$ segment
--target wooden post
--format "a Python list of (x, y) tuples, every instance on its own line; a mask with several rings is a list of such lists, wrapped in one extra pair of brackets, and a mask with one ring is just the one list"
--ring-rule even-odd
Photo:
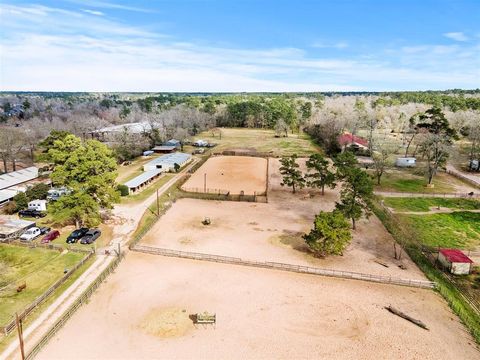
[(24, 360), (25, 360), (24, 343), (23, 336), (23, 332), (22, 323), (18, 316), (18, 313), (16, 313), (16, 325), (18, 333), (19, 339), (20, 348), (21, 352), (21, 359)]
[(156, 196), (157, 212), (157, 216), (158, 218), (160, 213), (159, 202), (159, 197), (158, 188), (156, 192)]
[(206, 193), (206, 179), (207, 175), (208, 174), (204, 173), (204, 193)]

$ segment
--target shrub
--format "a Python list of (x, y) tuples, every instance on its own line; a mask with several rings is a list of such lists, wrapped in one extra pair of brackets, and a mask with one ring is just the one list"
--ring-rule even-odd
[(27, 208), (28, 206), (28, 199), (25, 193), (17, 193), (19, 194), (15, 195), (13, 199), (16, 204), (16, 211), (22, 210)]
[(122, 197), (130, 195), (129, 194), (129, 189), (126, 185), (120, 184), (117, 187), (117, 191), (119, 191)]
[(40, 199), (46, 199), (49, 189), (50, 191), (50, 186), (44, 183), (39, 183), (29, 188), (26, 192), (27, 199), (30, 201)]
[(10, 215), (14, 214), (17, 210), (17, 205), (15, 201), (10, 201), (3, 207), (3, 211), (7, 214)]

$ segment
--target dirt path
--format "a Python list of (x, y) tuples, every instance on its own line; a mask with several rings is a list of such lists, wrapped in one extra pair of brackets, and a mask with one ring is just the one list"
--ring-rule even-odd
[[(26, 344), (25, 348), (28, 351), (29, 346), (33, 346), (50, 328), (99, 275), (115, 257), (103, 255), (105, 249), (116, 250), (120, 243), (120, 247), (125, 250), (129, 237), (135, 230), (145, 210), (156, 199), (156, 192), (149, 197), (138, 203), (132, 203), (124, 205), (117, 205), (113, 212), (113, 216), (116, 220), (116, 224), (114, 227), (113, 239), (110, 245), (101, 249), (97, 249), (97, 258), (92, 266), (88, 269), (50, 306), (31, 324), (24, 331), (24, 337)], [(18, 341), (14, 340), (0, 356), (0, 360), (12, 359), (16, 357), (19, 352)], [(196, 162), (195, 159), (192, 163), (166, 183), (159, 190), (159, 194), (163, 194), (168, 188), (183, 177), (186, 173)]]

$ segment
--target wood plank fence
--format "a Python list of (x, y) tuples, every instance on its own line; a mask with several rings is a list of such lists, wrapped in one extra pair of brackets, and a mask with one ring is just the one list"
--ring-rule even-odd
[(109, 274), (113, 272), (125, 255), (122, 255), (114, 259), (102, 272), (90, 285), (82, 294), (64, 313), (55, 323), (50, 329), (27, 353), (26, 360), (32, 360), (48, 342), (63, 326), (74, 314), (82, 305), (88, 302), (88, 300)]
[(239, 265), (280, 270), (301, 273), (348, 279), (359, 280), (381, 283), (398, 285), (421, 288), (434, 288), (436, 283), (424, 280), (394, 278), (396, 277), (369, 274), (346, 271), (327, 269), (298, 265), (273, 262), (264, 262), (260, 261), (244, 260), (240, 258), (202, 253), (180, 251), (141, 245), (131, 246), (131, 250), (139, 252), (171, 257), (175, 257), (198, 260)]
[[(64, 283), (67, 279), (71, 277), (76, 270), (77, 270), (94, 255), (94, 252), (89, 252), (86, 256), (64, 275), (51, 286), (41, 295), (34, 300), (30, 305), (20, 312), (18, 316), (20, 320), (24, 320), (28, 316), (40, 305), (44, 303), (52, 293)], [(2, 333), (6, 336), (16, 328), (16, 321), (14, 316), (9, 323), (2, 327)]]

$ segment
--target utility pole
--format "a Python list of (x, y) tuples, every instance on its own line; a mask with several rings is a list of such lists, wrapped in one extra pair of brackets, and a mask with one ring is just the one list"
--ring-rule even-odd
[(23, 332), (22, 323), (18, 316), (18, 313), (16, 313), (16, 325), (18, 333), (20, 346), (21, 354), (21, 359), (24, 360), (25, 360), (24, 343), (23, 336)]
[(208, 192), (206, 190), (206, 179), (207, 175), (208, 174), (204, 173), (204, 193)]
[(159, 203), (159, 192), (157, 191), (159, 191), (157, 188), (156, 192), (156, 196), (157, 212), (157, 217), (159, 217), (160, 210)]

